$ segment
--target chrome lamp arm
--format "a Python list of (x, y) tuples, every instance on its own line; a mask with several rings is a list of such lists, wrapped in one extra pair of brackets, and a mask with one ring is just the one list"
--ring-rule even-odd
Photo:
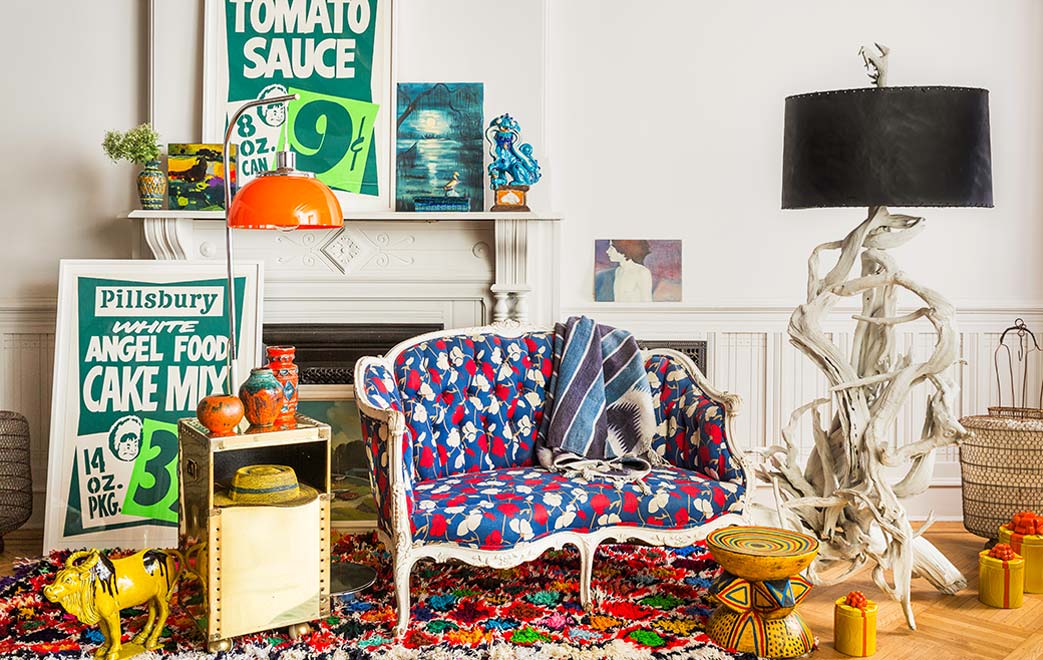
[(225, 227), (227, 274), (229, 327), (228, 368), (226, 382), (229, 395), (234, 393), (234, 362), (237, 358), (236, 336), (237, 332), (233, 270), (232, 233), (228, 222), (232, 200), (232, 183), (230, 175), (230, 164), (229, 147), (235, 125), (244, 112), (257, 106), (284, 103), (299, 99), (299, 94), (289, 94), (247, 101), (233, 114), (228, 123), (224, 136), (222, 157), (225, 176)]

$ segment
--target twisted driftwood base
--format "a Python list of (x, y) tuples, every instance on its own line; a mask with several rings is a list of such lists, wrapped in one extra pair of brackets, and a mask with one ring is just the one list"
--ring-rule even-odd
[[(923, 493), (931, 482), (936, 448), (956, 443), (968, 434), (952, 412), (959, 388), (946, 372), (958, 361), (959, 338), (953, 323), (954, 307), (940, 294), (916, 283), (899, 270), (886, 250), (904, 244), (923, 228), (922, 218), (890, 214), (885, 207), (870, 208), (869, 217), (842, 240), (817, 246), (810, 256), (807, 301), (793, 312), (789, 326), (790, 341), (822, 370), (831, 386), (830, 395), (813, 401), (795, 410), (782, 433), (783, 444), (764, 448), (765, 462), (757, 471), (774, 485), (780, 524), (815, 535), (822, 543), (820, 555), (808, 574), (816, 584), (836, 583), (873, 561), (873, 578), (880, 589), (902, 603), (909, 627), (916, 629), (910, 600), (911, 578), (921, 575), (940, 591), (951, 595), (967, 585), (963, 575), (928, 541), (921, 537), (931, 520), (914, 531), (899, 499)], [(901, 407), (913, 387), (925, 381), (933, 386), (920, 439), (897, 447), (888, 437)], [(824, 319), (841, 299), (858, 295), (863, 299), (849, 358), (844, 355), (821, 326)], [(932, 355), (922, 363), (896, 353), (895, 326), (923, 318), (932, 324), (938, 337)], [(812, 413), (814, 445), (804, 470), (799, 469), (799, 448), (793, 436), (803, 414)], [(921, 299), (925, 305), (909, 314), (897, 315), (898, 289), (906, 289)], [(824, 250), (840, 250), (837, 262), (827, 274), (819, 276), (818, 257)], [(905, 475), (895, 483), (885, 477), (885, 468), (906, 467)], [(822, 579), (821, 569), (839, 564), (845, 568), (837, 578)], [(833, 402), (836, 411), (825, 425), (822, 408)], [(856, 260), (861, 260), (861, 276), (848, 279)]]

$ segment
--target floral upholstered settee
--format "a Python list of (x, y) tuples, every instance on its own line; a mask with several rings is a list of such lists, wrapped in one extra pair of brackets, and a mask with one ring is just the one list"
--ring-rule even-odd
[(573, 479), (540, 467), (533, 454), (552, 368), (552, 330), (500, 324), (491, 326), (427, 334), (397, 345), (384, 358), (366, 357), (356, 363), (355, 387), (378, 509), (378, 534), (393, 555), (399, 635), (409, 622), (409, 575), (414, 562), (427, 556), (441, 562), (450, 559), (503, 568), (536, 558), (545, 550), (572, 543), (580, 552), (579, 593), (583, 607), (590, 607), (592, 563), (597, 545), (608, 540), (636, 540), (657, 545), (684, 546), (702, 538), (713, 529), (741, 522), (747, 498), (748, 469), (731, 441), (730, 420), (739, 406), (739, 397), (714, 390), (686, 355), (661, 349), (645, 354), (658, 425), (652, 448), (665, 460), (644, 479), (644, 487)]

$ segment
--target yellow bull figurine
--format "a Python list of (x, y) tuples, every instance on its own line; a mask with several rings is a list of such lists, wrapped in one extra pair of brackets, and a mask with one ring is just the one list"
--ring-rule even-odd
[[(111, 560), (96, 549), (72, 553), (52, 583), (43, 588), (43, 593), (49, 601), (57, 603), (83, 623), (89, 625), (98, 623), (106, 642), (95, 651), (94, 657), (105, 660), (118, 660), (135, 654), (141, 651), (159, 648), (158, 638), (165, 624), (169, 611), (169, 598), (179, 578), (184, 561), (176, 551), (156, 550), (145, 550), (124, 558)], [(122, 647), (120, 610), (148, 602), (148, 617), (145, 626), (131, 642), (144, 648)]]

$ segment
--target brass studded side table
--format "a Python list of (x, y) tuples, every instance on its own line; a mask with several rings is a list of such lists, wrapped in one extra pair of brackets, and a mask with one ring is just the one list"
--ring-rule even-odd
[[(330, 427), (299, 414), (291, 424), (265, 429), (250, 429), (226, 436), (213, 436), (194, 418), (179, 421), (180, 548), (188, 560), (190, 569), (200, 577), (197, 595), (191, 591), (183, 602), (205, 635), (209, 651), (228, 650), (232, 637), (286, 626), (294, 638), (308, 629), (306, 624), (330, 613), (330, 476)], [(243, 467), (266, 464), (292, 467), (299, 483), (318, 490), (318, 497), (294, 506), (261, 505), (221, 507), (215, 501), (215, 494), (227, 490), (236, 471)]]

